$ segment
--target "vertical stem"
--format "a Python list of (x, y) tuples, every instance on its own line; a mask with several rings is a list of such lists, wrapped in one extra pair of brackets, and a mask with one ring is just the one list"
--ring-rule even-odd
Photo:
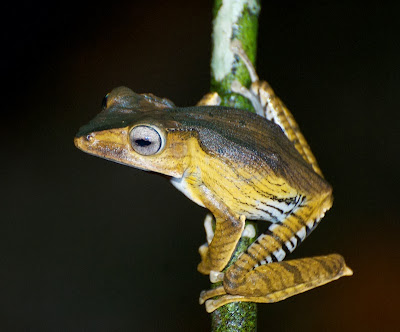
[(260, 8), (259, 0), (215, 0), (213, 12), (213, 26), (212, 41), (213, 47), (211, 63), (211, 91), (217, 91), (221, 98), (221, 105), (250, 110), (254, 112), (253, 108), (250, 102), (245, 98), (232, 92), (231, 88), (231, 84), (234, 80), (238, 80), (244, 86), (250, 87), (251, 82), (250, 77), (244, 64), (235, 57), (230, 48), (231, 41), (237, 39), (241, 41), (242, 47), (253, 64), (255, 64), (257, 44), (258, 20), (258, 15)]
[[(237, 39), (241, 41), (243, 48), (254, 65), (256, 59), (258, 20), (258, 16), (260, 9), (260, 0), (215, 0), (213, 11), (213, 49), (211, 63), (211, 91), (217, 91), (221, 98), (221, 105), (238, 108), (255, 112), (252, 106), (247, 99), (239, 95), (235, 94), (231, 91), (231, 84), (234, 80), (238, 80), (242, 85), (248, 87), (251, 83), (250, 77), (244, 64), (235, 57), (230, 48), (230, 44), (232, 40)], [(216, 310), (211, 314), (212, 324), (212, 331), (255, 331), (257, 326), (257, 308), (255, 303), (245, 302), (238, 302), (236, 303), (230, 303)], [(227, 267), (229, 267), (254, 240), (249, 238), (244, 237), (240, 241)], [(218, 287), (217, 283), (211, 287)]]

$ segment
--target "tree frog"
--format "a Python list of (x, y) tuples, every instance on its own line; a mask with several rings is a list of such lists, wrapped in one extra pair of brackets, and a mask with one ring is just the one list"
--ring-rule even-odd
[[(157, 172), (170, 177), (172, 184), (194, 202), (208, 209), (215, 217), (215, 231), (211, 229), (208, 217), (205, 222), (208, 230), (208, 243), (200, 247), (201, 261), (197, 269), (202, 273), (208, 275), (213, 282), (222, 281), (221, 287), (201, 292), (200, 303), (206, 303), (208, 313), (229, 302), (246, 301), (265, 303), (276, 302), (352, 273), (341, 256), (336, 254), (281, 262), (287, 254), (293, 251), (317, 225), (332, 204), (332, 188), (325, 179), (306, 141), (292, 115), (266, 82), (259, 80), (251, 63), (238, 42), (232, 42), (232, 50), (247, 66), (253, 83), (248, 90), (235, 81), (232, 85), (232, 90), (250, 99), (258, 114), (226, 107), (219, 106), (219, 96), (214, 93), (206, 96), (194, 107), (176, 107), (170, 100), (157, 97), (151, 94), (137, 94), (125, 87), (116, 88), (106, 95), (101, 112), (91, 121), (80, 129), (75, 138), (75, 146), (90, 154), (143, 170)], [(221, 272), (227, 264), (244, 230), (246, 219), (267, 221), (270, 225), (225, 273)]]

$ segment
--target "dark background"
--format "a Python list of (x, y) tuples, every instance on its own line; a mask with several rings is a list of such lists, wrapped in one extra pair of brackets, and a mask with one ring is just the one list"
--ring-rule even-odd
[[(0, 264), (0, 326), (2, 331), (207, 331), (210, 317), (197, 302), (199, 292), (208, 287), (208, 278), (197, 273), (198, 247), (205, 239), (202, 223), (205, 211), (184, 197), (163, 178), (86, 155), (74, 147), (73, 138), (76, 131), (99, 111), (102, 98), (114, 86), (125, 85), (137, 92), (152, 92), (183, 106), (193, 105), (209, 88), (211, 1), (116, 1), (107, 4), (72, 1), (40, 4), (26, 1), (8, 2), (2, 9), (2, 96)], [(399, 148), (399, 30), (396, 25), (399, 9), (378, 5), (304, 4), (288, 1), (262, 1), (257, 67), (260, 77), (268, 80), (295, 115), (327, 178), (334, 186), (335, 204), (316, 231), (291, 257), (303, 257), (337, 252), (343, 254), (355, 275), (276, 304), (259, 305), (259, 330), (390, 331), (399, 327), (399, 198)]]

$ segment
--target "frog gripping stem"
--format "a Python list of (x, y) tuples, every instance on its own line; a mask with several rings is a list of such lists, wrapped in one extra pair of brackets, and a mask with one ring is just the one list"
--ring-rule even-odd
[[(212, 289), (201, 293), (200, 304), (205, 303), (207, 312), (212, 312), (212, 331), (236, 331), (239, 325), (241, 330), (251, 331), (256, 330), (256, 307), (254, 303), (267, 303), (276, 302), (330, 282), (344, 276), (352, 275), (352, 271), (346, 265), (342, 256), (336, 254), (311, 258), (306, 258), (280, 263), (288, 253), (292, 252), (318, 224), (332, 204), (331, 187), (327, 184), (321, 192), (315, 195), (299, 197), (299, 201), (285, 217), (273, 223), (252, 245), (253, 239), (248, 240), (247, 249), (241, 240), (224, 271), (223, 285), (216, 283)], [(211, 100), (215, 104), (250, 110), (254, 109), (257, 114), (278, 125), (303, 159), (322, 180), (323, 175), (311, 150), (292, 114), (275, 94), (267, 82), (260, 81), (253, 64), (256, 56), (256, 42), (260, 5), (259, 1), (243, 1), (215, 0), (214, 17), (211, 93), (198, 104), (205, 105)], [(239, 7), (238, 2), (243, 4), (242, 12), (233, 11), (234, 4)], [(282, 204), (277, 201), (274, 209), (280, 210)], [(244, 302), (251, 302), (246, 307)], [(235, 60), (230, 57), (233, 53)]]
[[(207, 312), (212, 312), (225, 304), (237, 301), (249, 301), (261, 303), (272, 303), (277, 302), (333, 281), (343, 276), (350, 276), (354, 273), (347, 267), (342, 256), (333, 253), (332, 255), (309, 258), (305, 258), (277, 263), (273, 263), (261, 266), (246, 275), (246, 284), (250, 284), (254, 286), (241, 289), (237, 287), (230, 289), (229, 284), (224, 282), (224, 286), (201, 294), (200, 304), (205, 302)], [(228, 290), (230, 295), (225, 295), (216, 299), (212, 299), (215, 295), (224, 295), (224, 290)], [(234, 295), (236, 291), (242, 295)]]
[[(260, 8), (258, 0), (215, 0), (211, 92), (200, 101), (197, 107), (176, 107), (171, 101), (148, 94), (138, 94), (125, 87), (116, 88), (107, 95), (101, 112), (78, 132), (74, 140), (77, 147), (89, 154), (125, 165), (169, 176), (173, 185), (194, 202), (208, 209), (214, 215), (205, 219), (207, 243), (200, 247), (201, 263), (197, 266), (200, 272), (210, 276), (211, 289), (201, 293), (199, 302), (212, 314), (212, 331), (256, 331), (256, 303), (276, 302), (353, 273), (338, 254), (282, 262), (315, 228), (332, 204), (332, 188), (323, 176), (309, 147), (291, 114), (266, 82), (260, 81), (254, 67), (256, 49), (257, 21)], [(263, 220), (271, 223), (266, 231), (258, 236), (252, 222), (247, 220)]]
[[(257, 47), (258, 17), (261, 8), (259, 0), (246, 1), (226, 0), (215, 0), (213, 11), (213, 25), (212, 42), (213, 46), (211, 64), (211, 89), (214, 100), (216, 100), (215, 94), (219, 95), (218, 104), (253, 111), (251, 102), (247, 98), (232, 92), (231, 85), (233, 81), (237, 80), (243, 85), (248, 87), (251, 83), (251, 78), (245, 66), (237, 61), (231, 47), (231, 42), (236, 39), (240, 40), (251, 61), (255, 61)], [(257, 308), (255, 303), (234, 302), (221, 307), (213, 312), (211, 316), (212, 324), (212, 331), (255, 331), (257, 327)], [(228, 266), (234, 262), (241, 253), (245, 251), (255, 238), (242, 237), (239, 242)]]

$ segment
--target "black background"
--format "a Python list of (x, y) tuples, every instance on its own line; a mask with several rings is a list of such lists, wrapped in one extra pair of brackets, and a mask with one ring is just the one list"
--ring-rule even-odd
[[(208, 287), (208, 278), (197, 273), (198, 247), (205, 240), (202, 222), (205, 212), (177, 191), (163, 178), (86, 155), (74, 147), (73, 138), (76, 131), (99, 111), (102, 98), (114, 86), (125, 85), (140, 93), (149, 92), (169, 98), (181, 106), (193, 105), (209, 88), (211, 1), (116, 1), (107, 4), (72, 1), (40, 4), (26, 1), (9, 3), (2, 8), (2, 96), (0, 266), (0, 326), (2, 331), (203, 331), (209, 329), (209, 316), (197, 302), (199, 291)], [(327, 178), (334, 187), (335, 204), (316, 231), (291, 257), (303, 257), (337, 252), (343, 254), (355, 275), (276, 304), (259, 305), (259, 330), (389, 331), (398, 328), (399, 262), (398, 170), (399, 166), (399, 49), (398, 8), (379, 5), (326, 3), (302, 4), (292, 1), (263, 1), (260, 23), (257, 69), (260, 77), (268, 80), (295, 115)]]

